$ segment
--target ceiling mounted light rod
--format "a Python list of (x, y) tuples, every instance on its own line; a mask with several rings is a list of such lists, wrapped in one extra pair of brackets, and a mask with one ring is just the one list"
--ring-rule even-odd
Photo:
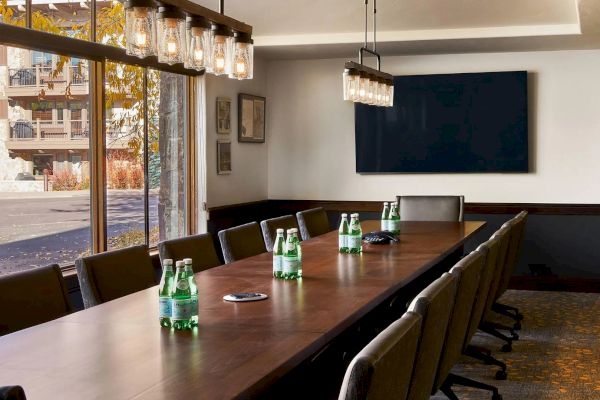
[[(343, 96), (344, 100), (378, 106), (384, 106), (388, 107), (393, 106), (393, 76), (381, 71), (381, 56), (376, 50), (376, 0), (373, 0), (373, 22), (374, 28), (372, 49), (368, 49), (368, 0), (364, 0), (365, 8), (365, 37), (364, 44), (359, 50), (358, 59), (358, 63), (351, 61), (345, 62), (345, 69), (343, 75)], [(363, 53), (367, 53), (376, 57), (377, 63), (376, 69), (368, 67), (363, 64)]]

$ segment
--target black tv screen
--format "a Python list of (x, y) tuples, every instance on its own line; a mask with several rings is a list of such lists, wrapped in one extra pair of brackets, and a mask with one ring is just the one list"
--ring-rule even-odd
[(527, 71), (510, 72), (476, 73), (409, 76), (394, 76), (394, 106), (389, 108), (372, 106), (356, 103), (355, 110), (356, 172), (361, 173), (427, 173), (472, 172), (528, 172), (528, 140)]

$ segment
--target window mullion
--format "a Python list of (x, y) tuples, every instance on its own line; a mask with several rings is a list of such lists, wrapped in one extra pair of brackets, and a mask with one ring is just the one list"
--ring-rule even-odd
[(105, 62), (100, 62), (90, 61), (91, 66), (90, 71), (90, 89), (91, 105), (90, 122), (91, 132), (90, 143), (91, 177), (90, 181), (91, 199), (91, 208), (92, 250), (93, 254), (105, 251), (107, 247), (106, 212), (106, 154), (105, 137), (106, 133), (105, 122), (105, 91), (104, 78)]
[(143, 152), (144, 174), (144, 228), (146, 245), (150, 244), (149, 208), (149, 187), (150, 183), (149, 176), (149, 141), (148, 134), (149, 134), (148, 123), (148, 68), (144, 68), (143, 83)]

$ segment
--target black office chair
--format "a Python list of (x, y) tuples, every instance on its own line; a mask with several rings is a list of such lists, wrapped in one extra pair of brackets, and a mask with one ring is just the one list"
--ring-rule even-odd
[(67, 290), (59, 266), (57, 264), (14, 273), (0, 277), (0, 336), (59, 318), (72, 312), (73, 308), (69, 300)]
[(272, 252), (276, 236), (277, 229), (282, 229), (286, 230), (292, 228), (298, 229), (298, 224), (296, 218), (292, 215), (280, 216), (282, 217), (273, 218), (261, 221), (260, 225), (261, 225), (262, 232), (267, 251)]
[(226, 263), (231, 263), (238, 260), (260, 254), (266, 252), (266, 248), (263, 239), (259, 225), (255, 222), (251, 222), (246, 224), (219, 231), (218, 236), (220, 241), (224, 259)]
[(400, 212), (401, 221), (464, 221), (464, 196), (397, 196)]
[(166, 259), (179, 260), (186, 258), (191, 258), (193, 262), (193, 269), (195, 273), (221, 265), (220, 261), (217, 254), (212, 237), (209, 232), (204, 234), (194, 235), (176, 239), (169, 240), (158, 243), (158, 248), (161, 261)]
[(0, 388), (0, 400), (26, 400), (26, 396), (24, 391), (21, 386), (5, 386)]
[(296, 214), (301, 235), (303, 240), (307, 240), (314, 237), (327, 233), (331, 230), (326, 212), (322, 207), (301, 211)]
[(154, 270), (147, 246), (141, 245), (80, 258), (75, 262), (83, 300), (85, 307), (88, 308), (156, 285)]

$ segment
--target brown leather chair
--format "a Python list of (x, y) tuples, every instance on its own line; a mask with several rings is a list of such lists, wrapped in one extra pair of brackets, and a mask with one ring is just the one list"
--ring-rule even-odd
[(453, 307), (456, 291), (456, 277), (445, 273), (423, 290), (411, 303), (408, 310), (421, 315), (422, 319), (422, 325), (420, 339), (417, 349), (417, 353), (407, 399), (412, 400), (428, 399), (432, 388), (446, 335), (447, 328)]
[(26, 400), (25, 392), (21, 386), (5, 386), (0, 388), (0, 400)]
[(502, 267), (502, 272), (499, 284), (495, 296), (495, 301), (492, 307), (493, 311), (509, 317), (515, 320), (514, 329), (520, 329), (523, 316), (516, 307), (503, 304), (498, 301), (508, 288), (512, 276), (516, 268), (518, 259), (522, 246), (524, 231), (528, 215), (527, 211), (523, 211), (502, 226), (510, 229), (510, 240), (504, 265)]
[(59, 266), (54, 264), (49, 266), (41, 267), (5, 275), (0, 277), (0, 336), (59, 318), (72, 312), (73, 308), (69, 300), (67, 290)]
[(421, 330), (421, 316), (415, 313), (407, 312), (401, 318), (394, 322), (373, 339), (351, 362), (346, 371), (339, 396), (339, 400), (386, 400), (391, 399), (402, 400), (406, 399), (416, 353), (417, 345)]
[(276, 236), (276, 229), (282, 229), (286, 230), (292, 228), (299, 228), (296, 218), (292, 215), (288, 215), (280, 217), (264, 220), (260, 223), (265, 244), (267, 251), (272, 252)]
[(225, 263), (229, 263), (266, 252), (266, 248), (261, 233), (259, 225), (255, 222), (251, 222), (243, 225), (219, 231), (218, 236), (220, 241)]
[(303, 240), (307, 240), (314, 237), (327, 233), (331, 230), (327, 214), (322, 207), (301, 211), (296, 214), (301, 235)]
[(397, 196), (397, 200), (400, 208), (400, 217), (402, 221), (464, 221), (464, 196)]
[(221, 263), (217, 254), (212, 237), (209, 232), (204, 234), (194, 235), (176, 239), (164, 241), (157, 244), (161, 261), (166, 259), (181, 260), (185, 258), (191, 258), (193, 262), (193, 269), (195, 273), (221, 265)]
[(84, 305), (87, 308), (128, 295), (133, 293), (156, 285), (154, 270), (147, 245), (140, 245), (122, 249), (98, 254), (78, 259), (75, 262)]
[(502, 400), (496, 387), (451, 373), (452, 367), (458, 362), (463, 351), (464, 342), (476, 297), (485, 256), (480, 252), (475, 251), (471, 253), (456, 264), (450, 271), (450, 275), (455, 277), (457, 284), (456, 294), (446, 334), (442, 352), (438, 366), (435, 381), (430, 394), (434, 394), (440, 389), (450, 399), (457, 397), (452, 389), (453, 385), (467, 386), (485, 390), (492, 391), (492, 400)]

